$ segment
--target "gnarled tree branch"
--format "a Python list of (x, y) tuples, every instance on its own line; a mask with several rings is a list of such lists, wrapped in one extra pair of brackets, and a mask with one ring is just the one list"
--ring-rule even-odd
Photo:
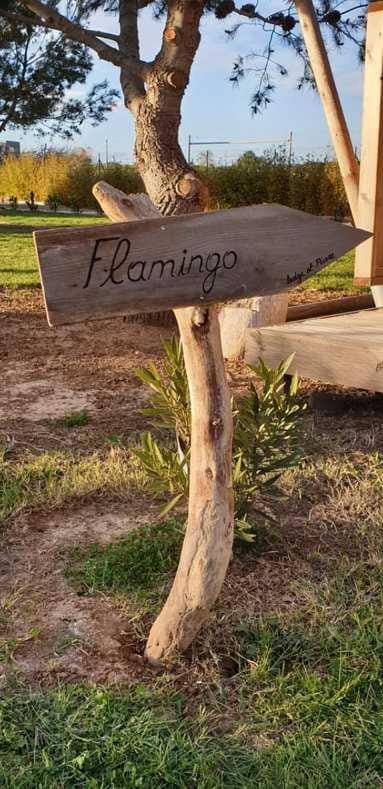
[[(31, 17), (17, 13), (11, 12), (5, 9), (0, 8), (0, 16), (12, 22), (16, 22), (22, 25), (33, 27), (42, 27), (46, 29), (52, 29), (51, 25), (47, 22), (35, 15)], [(120, 38), (118, 34), (113, 34), (113, 33), (84, 28), (85, 31), (93, 36), (100, 38), (113, 40), (118, 43)]]
[(204, 8), (204, 0), (169, 0), (166, 20), (161, 48), (146, 76), (146, 96), (136, 108), (136, 161), (148, 193), (155, 204), (163, 214), (186, 213), (204, 209), (206, 201), (206, 190), (199, 175), (187, 163), (179, 145), (178, 134), (181, 116), (181, 102), (189, 80), (190, 71), (200, 40), (199, 24)]
[(113, 34), (113, 33), (86, 28), (87, 32), (94, 36), (98, 38), (106, 39), (114, 41), (118, 43), (120, 42), (120, 36), (117, 34)]
[(36, 22), (31, 18), (31, 24), (40, 24), (38, 20), (41, 19), (45, 26), (63, 33), (69, 38), (87, 46), (96, 52), (101, 59), (121, 67), (130, 68), (134, 74), (140, 75), (147, 68), (147, 64), (130, 57), (118, 48), (113, 48), (99, 39), (96, 34), (78, 24), (71, 21), (53, 8), (46, 5), (38, 0), (20, 0), (21, 4), (37, 16)]
[[(120, 0), (119, 5), (120, 39), (120, 46), (127, 50), (134, 63), (140, 63), (139, 50), (138, 17), (137, 0)], [(135, 114), (140, 103), (146, 94), (143, 73), (138, 73), (130, 68), (130, 64), (123, 64), (121, 69), (120, 80), (126, 106)]]

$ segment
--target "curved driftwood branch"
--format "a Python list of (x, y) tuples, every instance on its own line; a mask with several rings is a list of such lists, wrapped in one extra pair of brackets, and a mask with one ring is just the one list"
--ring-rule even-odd
[[(213, 308), (186, 308), (175, 311), (183, 346), (190, 393), (192, 429), (189, 510), (187, 527), (176, 577), (165, 605), (151, 629), (145, 652), (147, 659), (153, 664), (164, 664), (188, 647), (206, 620), (220, 592), (231, 556), (234, 524), (232, 478), (232, 418), (230, 398), (224, 366), (217, 309)], [(94, 188), (94, 194), (107, 215), (114, 221), (150, 218), (159, 212), (145, 195), (126, 195), (101, 181)]]
[(151, 663), (164, 663), (187, 648), (207, 619), (221, 589), (232, 553), (234, 519), (231, 463), (232, 453), (232, 419), (230, 397), (226, 379), (217, 312), (215, 307), (208, 309), (188, 308), (175, 311), (183, 346), (190, 393), (192, 425), (189, 508), (187, 528), (177, 572), (171, 591), (163, 609), (152, 627), (146, 647), (146, 655)]
[(98, 181), (93, 188), (93, 194), (99, 203), (104, 212), (112, 222), (124, 222), (142, 219), (156, 218), (160, 216), (160, 213), (146, 194), (133, 194), (129, 195), (103, 181)]

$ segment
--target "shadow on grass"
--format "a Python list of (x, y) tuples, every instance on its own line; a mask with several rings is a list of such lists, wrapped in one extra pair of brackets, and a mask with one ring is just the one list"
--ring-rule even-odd
[[(29, 268), (22, 269), (18, 268), (15, 270), (15, 268), (11, 267), (7, 268), (0, 268), (0, 275), (3, 274), (9, 273), (13, 274), (17, 271), (17, 275), (25, 274), (29, 275), (33, 275), (34, 271)], [(18, 285), (18, 287), (23, 287), (22, 285)]]
[[(35, 231), (42, 229), (41, 225), (32, 225), (12, 224), (0, 223), (0, 235), (31, 235)], [(53, 225), (49, 226), (47, 225), (42, 228), (45, 229), (53, 229), (58, 226)]]

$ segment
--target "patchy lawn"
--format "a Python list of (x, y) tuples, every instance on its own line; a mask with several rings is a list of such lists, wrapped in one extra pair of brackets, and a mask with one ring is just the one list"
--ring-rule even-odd
[(106, 217), (96, 217), (79, 215), (55, 214), (47, 214), (16, 212), (0, 212), (0, 287), (15, 288), (38, 287), (40, 283), (32, 234), (33, 230), (42, 229), (51, 227), (70, 226), (78, 227), (93, 224), (104, 224), (108, 221)]
[[(2, 373), (0, 397), (0, 504), (2, 520), (0, 561), (1, 589), (0, 624), (1, 696), (0, 785), (14, 789), (156, 787), (329, 789), (374, 788), (383, 783), (383, 664), (383, 431), (381, 398), (350, 392), (351, 411), (336, 418), (305, 412), (304, 461), (299, 469), (284, 473), (277, 496), (266, 495), (261, 502), (269, 517), (259, 522), (256, 545), (237, 545), (224, 588), (210, 621), (186, 656), (161, 675), (142, 660), (148, 630), (174, 576), (182, 538), (183, 516), (179, 512), (170, 520), (158, 523), (158, 503), (149, 498), (130, 451), (146, 424), (140, 413), (147, 394), (133, 371), (161, 358), (160, 329), (118, 319), (50, 330), (47, 325), (38, 291), (7, 291), (0, 306)], [(245, 387), (249, 375), (241, 363), (228, 364), (231, 387), (236, 393)], [(307, 397), (313, 387), (306, 381), (301, 392)]]
[[(274, 507), (275, 521), (262, 549), (237, 552), (212, 620), (188, 655), (169, 672), (159, 675), (143, 663), (141, 655), (150, 619), (147, 594), (157, 609), (176, 566), (179, 547), (174, 523), (122, 533), (131, 527), (128, 513), (121, 515), (119, 534), (104, 509), (98, 524), (100, 542), (94, 543), (96, 512), (83, 510), (90, 534), (80, 527), (80, 515), (57, 514), (54, 519), (39, 518), (39, 534), (32, 535), (38, 524), (30, 518), (30, 533), (24, 519), (24, 547), (10, 525), (8, 557), (19, 574), (23, 563), (26, 576), (5, 600), (1, 617), (4, 628), (14, 633), (2, 643), (6, 680), (0, 705), (3, 735), (0, 747), (0, 778), (5, 787), (63, 786), (144, 787), (160, 786), (237, 787), (377, 787), (382, 781), (383, 692), (381, 679), (383, 654), (382, 489), (382, 461), (361, 423), (361, 449), (355, 450), (329, 419), (320, 426), (326, 458), (312, 445), (302, 469), (288, 474), (281, 484), (282, 501)], [(42, 597), (46, 573), (55, 575)], [(144, 609), (137, 607), (137, 591)]]

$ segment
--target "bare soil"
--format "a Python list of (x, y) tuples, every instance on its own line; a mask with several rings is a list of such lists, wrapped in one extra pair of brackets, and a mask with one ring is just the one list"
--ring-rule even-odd
[[(4, 532), (0, 561), (1, 591), (5, 614), (0, 623), (0, 639), (21, 639), (12, 659), (4, 664), (4, 673), (16, 668), (31, 681), (84, 680), (95, 682), (128, 682), (153, 675), (142, 659), (145, 634), (150, 623), (138, 627), (107, 595), (85, 596), (78, 594), (63, 573), (68, 549), (96, 542), (104, 544), (155, 518), (156, 510), (152, 502), (142, 499), (113, 505), (93, 501), (52, 512), (19, 513)], [(105, 436), (133, 434), (147, 427), (139, 412), (146, 394), (133, 373), (136, 367), (161, 360), (161, 336), (168, 336), (172, 329), (129, 323), (121, 319), (95, 322), (53, 330), (48, 327), (39, 292), (26, 291), (3, 296), (0, 305), (0, 357), (3, 363), (0, 396), (0, 442), (12, 441), (17, 452), (65, 447), (87, 452), (105, 444)], [(296, 582), (315, 572), (306, 557), (319, 548), (332, 552), (353, 551), (349, 528), (336, 530), (322, 526), (327, 493), (320, 480), (309, 496), (274, 506), (278, 535), (275, 547), (266, 546), (262, 555), (248, 555), (245, 562), (237, 559), (232, 563), (218, 611), (221, 621), (229, 616), (234, 599), (248, 612), (272, 611), (296, 605)], [(355, 401), (358, 408), (340, 419), (309, 414), (308, 426), (317, 441), (320, 436), (328, 446), (341, 442), (342, 450), (368, 452), (383, 447), (382, 419), (371, 416), (371, 400), (359, 394)], [(211, 649), (206, 636), (193, 648), (187, 670), (179, 668), (178, 683), (197, 693), (205, 672), (211, 671)], [(86, 427), (67, 431), (53, 420), (85, 408), (91, 417)], [(240, 362), (228, 365), (229, 382), (238, 391), (246, 385), (247, 374)], [(221, 656), (221, 671), (229, 677), (233, 659)], [(313, 391), (313, 384), (304, 383), (305, 395)]]
[(352, 295), (348, 290), (342, 290), (336, 291), (332, 290), (324, 291), (297, 288), (291, 291), (289, 295), (289, 305), (293, 305), (304, 304), (314, 302), (333, 300)]
[[(127, 434), (144, 428), (145, 424), (139, 414), (145, 392), (134, 374), (135, 369), (146, 364), (151, 360), (158, 363), (161, 357), (161, 336), (169, 335), (169, 329), (129, 323), (122, 318), (106, 321), (98, 321), (52, 329), (47, 324), (40, 291), (17, 292), (0, 298), (0, 357), (2, 361), (2, 384), (0, 392), (0, 438), (11, 434), (20, 447), (36, 445), (40, 448), (48, 448), (55, 444), (70, 446), (74, 439), (76, 446), (95, 447), (109, 435)], [(70, 413), (84, 409), (90, 414), (89, 428), (73, 434), (51, 423)]]

